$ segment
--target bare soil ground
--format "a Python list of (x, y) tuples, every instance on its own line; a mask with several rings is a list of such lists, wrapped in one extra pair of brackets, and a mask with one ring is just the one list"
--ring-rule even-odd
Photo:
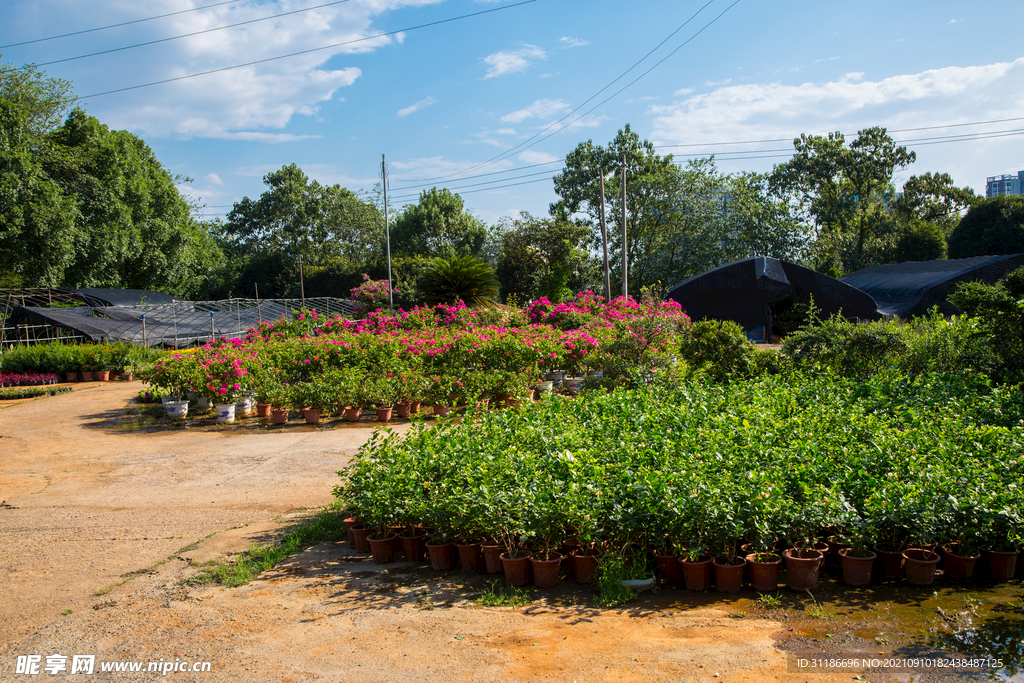
[[(211, 661), (209, 673), (169, 673), (172, 679), (212, 681), (801, 681), (850, 681), (851, 673), (806, 675), (789, 671), (778, 638), (794, 632), (794, 625), (743, 613), (752, 600), (664, 591), (615, 611), (592, 609), (589, 589), (566, 582), (527, 608), (481, 608), (474, 600), (493, 578), (459, 571), (441, 573), (407, 562), (378, 566), (340, 542), (316, 545), (239, 589), (188, 585), (203, 561), (242, 552), (254, 542), (272, 542), (284, 528), (330, 502), (336, 473), (372, 432), (371, 426), (320, 430), (290, 424), (287, 429), (233, 428), (124, 431), (124, 409), (141, 384), (95, 383), (61, 396), (0, 404), (0, 668), (0, 681), (32, 679), (15, 673), (17, 655), (94, 654), (99, 661)], [(92, 680), (157, 680), (159, 673), (95, 673)]]

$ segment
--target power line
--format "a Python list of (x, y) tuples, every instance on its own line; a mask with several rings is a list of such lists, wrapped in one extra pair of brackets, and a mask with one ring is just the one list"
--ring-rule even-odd
[(521, 2), (422, 24), (407, 28), (385, 32), (335, 44), (313, 48), (288, 54), (182, 76), (86, 95), (80, 99), (97, 97), (174, 82), (274, 61), (349, 45), (388, 36), (453, 22), (538, 2), (538, 0), (522, 0)]
[(1, 49), (26, 45), (85, 34), (154, 20), (208, 9), (241, 1), (242, 0), (226, 0), (226, 1), (200, 7), (134, 20), (63, 34), (5, 45), (0, 46)]
[(228, 29), (310, 11), (348, 2), (351, 0), (333, 0), (335, 1), (303, 9), (291, 11), (269, 16), (235, 23), (223, 26), (206, 29), (176, 36), (149, 41), (76, 56), (37, 64), (37, 66), (46, 66), (73, 61), (86, 58), (167, 42)]
[[(989, 133), (979, 133), (968, 136), (941, 136), (937, 138), (923, 138), (915, 142), (911, 142), (908, 146), (913, 147), (1000, 138), (1024, 135), (1024, 128), (1004, 131), (996, 131)], [(728, 157), (722, 161), (732, 161), (754, 159), (783, 158), (791, 158), (796, 155), (794, 151), (787, 154), (761, 154), (757, 152), (769, 152), (775, 150), (751, 150), (746, 152), (742, 151), (732, 152), (732, 154), (745, 154), (749, 156)], [(464, 194), (504, 189), (544, 181), (554, 177), (550, 176), (533, 180), (468, 190), (459, 193)], [(478, 185), (489, 185), (493, 183), (501, 183), (515, 178), (507, 178), (488, 182), (468, 185), (462, 187), (474, 187)], [(394, 198), (397, 202), (416, 199), (418, 195), (408, 195)], [(697, 158), (707, 156), (719, 156), (713, 152), (709, 155), (696, 154), (682, 155)], [(943, 128), (944, 126), (922, 128), (925, 129)], [(678, 166), (684, 166), (686, 162), (678, 162)], [(502, 173), (510, 172), (517, 169), (511, 169)], [(897, 144), (905, 144), (898, 140)], [(449, 189), (459, 189), (457, 186)]]
[[(509, 155), (527, 143), (535, 139), (551, 128), (562, 122), (624, 77), (643, 62), (692, 21), (707, 7), (715, 1), (709, 0), (667, 37), (625, 71), (591, 96), (575, 109), (571, 111), (560, 119), (552, 123), (520, 144), (486, 161), (463, 170), (459, 174), (471, 171), (488, 165)], [(429, 180), (442, 180), (452, 177), (448, 175)]]
[[(763, 144), (775, 142), (788, 142), (794, 140), (794, 136), (789, 138), (683, 144), (677, 145), (656, 145), (660, 149), (687, 147), (706, 148), (745, 144)], [(1001, 119), (900, 129), (893, 129), (886, 132), (896, 133), (984, 125), (1005, 122), (1022, 121), (1024, 117)], [(504, 170), (453, 178), (451, 182), (459, 182), (472, 179), (515, 172), (557, 163), (562, 163), (566, 160), (562, 158), (547, 162), (516, 167)], [(721, 158), (725, 155), (738, 154), (746, 154), (790, 151), (787, 149), (740, 150), (729, 152), (707, 152), (676, 154), (675, 157), (701, 158), (711, 155)], [(432, 182), (428, 179), (424, 182), (416, 182), (397, 189), (397, 191), (428, 187)], [(991, 132), (964, 134), (974, 139), (986, 139), (975, 137), (980, 135), (1002, 137), (1001, 133), (1006, 133), (1012, 131), (989, 131)], [(895, 141), (899, 144), (915, 143), (915, 140)], [(928, 141), (938, 140), (941, 138), (922, 138)], [(737, 157), (726, 157), (722, 160), (733, 160)], [(745, 158), (769, 158), (767, 157), (741, 157)], [(921, 144), (935, 144), (933, 141)], [(440, 177), (433, 180), (444, 179)]]

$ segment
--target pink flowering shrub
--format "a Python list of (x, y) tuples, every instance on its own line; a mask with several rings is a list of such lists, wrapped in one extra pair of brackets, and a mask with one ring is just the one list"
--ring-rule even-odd
[[(363, 283), (350, 289), (350, 297), (356, 307), (353, 315), (358, 318), (365, 316), (368, 312), (383, 308), (389, 301), (389, 284), (387, 280), (373, 280), (364, 272), (363, 277)], [(390, 291), (396, 292), (400, 291), (396, 288)]]

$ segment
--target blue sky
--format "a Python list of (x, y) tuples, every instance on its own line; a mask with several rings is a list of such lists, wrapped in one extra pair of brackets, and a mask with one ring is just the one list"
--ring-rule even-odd
[[(377, 180), (381, 154), (387, 154), (395, 204), (413, 203), (420, 188), (446, 184), (462, 194), (468, 207), (488, 223), (523, 210), (542, 215), (555, 197), (550, 179), (563, 155), (588, 138), (605, 145), (626, 122), (666, 154), (716, 155), (722, 171), (766, 171), (785, 159), (795, 135), (885, 126), (918, 153), (918, 163), (900, 175), (943, 171), (983, 194), (986, 176), (1024, 170), (1024, 4), (910, 0), (854, 3), (739, 0), (613, 2), (609, 1), (350, 0), (299, 13), (331, 0), (136, 0), (84, 2), (80, 0), (4, 0), (0, 50), (7, 64), (42, 63), (200, 31), (200, 35), (43, 66), (47, 74), (71, 80), (87, 111), (113, 128), (125, 128), (144, 138), (169, 170), (195, 179), (181, 189), (206, 205), (204, 216), (221, 217), (241, 197), (261, 194), (263, 174), (293, 162), (318, 181), (368, 191)], [(109, 95), (99, 93), (339, 44), (344, 46)], [(20, 46), (15, 43), (172, 13), (171, 17)], [(662, 46), (594, 100), (585, 103), (663, 42)], [(417, 29), (413, 27), (490, 10), (485, 14)], [(603, 104), (604, 100), (653, 66), (652, 71)], [(252, 22), (236, 28), (208, 31), (238, 22)], [(285, 12), (294, 14), (264, 21), (253, 21)]]

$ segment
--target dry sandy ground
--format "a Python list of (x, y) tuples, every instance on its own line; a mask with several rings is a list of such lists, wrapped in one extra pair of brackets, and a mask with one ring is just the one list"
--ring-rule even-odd
[[(674, 603), (686, 594), (666, 592), (619, 610), (592, 610), (586, 589), (568, 584), (526, 609), (479, 608), (470, 598), (487, 586), (487, 577), (457, 571), (440, 574), (409, 562), (377, 567), (342, 543), (324, 543), (305, 552), (239, 589), (184, 584), (205, 559), (242, 552), (254, 541), (271, 541), (283, 526), (330, 502), (337, 471), (371, 433), (370, 427), (320, 430), (295, 425), (282, 430), (259, 429), (183, 430), (127, 433), (110, 428), (141, 385), (94, 383), (62, 396), (0, 405), (0, 665), (0, 681), (36, 680), (15, 672), (17, 655), (69, 654), (93, 654), (97, 661), (210, 661), (209, 673), (170, 672), (169, 679), (207, 681), (804, 681), (853, 680), (850, 674), (811, 676), (787, 672), (786, 657), (772, 639), (784, 628), (772, 620), (728, 618), (728, 603), (717, 602), (702, 608)], [(101, 673), (75, 680), (158, 680), (160, 673)]]

